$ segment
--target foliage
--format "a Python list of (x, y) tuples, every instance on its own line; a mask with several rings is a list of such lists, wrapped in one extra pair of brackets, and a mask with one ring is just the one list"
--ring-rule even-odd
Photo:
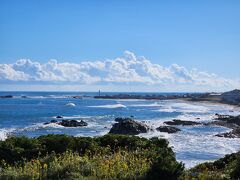
[(235, 180), (240, 179), (240, 152), (236, 153), (235, 153), (228, 155), (225, 156), (225, 157), (211, 163), (206, 163), (200, 164), (186, 172), (185, 175), (185, 179), (193, 179), (214, 180), (229, 179), (233, 179)]
[(36, 138), (16, 137), (12, 137), (4, 141), (0, 141), (0, 179), (152, 179), (161, 178), (175, 179), (179, 178), (183, 171), (183, 165), (177, 162), (174, 154), (167, 141), (163, 139), (154, 138), (150, 139), (142, 138), (134, 136), (116, 135), (107, 135), (100, 137), (93, 138), (85, 137), (75, 137), (64, 135), (47, 135)]

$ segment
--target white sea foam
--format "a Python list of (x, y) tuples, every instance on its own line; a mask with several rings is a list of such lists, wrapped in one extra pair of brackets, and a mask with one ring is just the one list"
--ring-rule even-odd
[(27, 96), (27, 98), (36, 99), (43, 99), (48, 97), (45, 96)]
[(101, 105), (93, 106), (89, 106), (87, 107), (98, 108), (126, 108), (126, 106), (122, 104), (113, 104), (111, 105)]
[(36, 124), (28, 126), (24, 128), (20, 129), (17, 130), (17, 132), (31, 131), (35, 131), (41, 129), (56, 128), (63, 128), (65, 127), (55, 123), (43, 124), (45, 123), (36, 123)]
[(158, 107), (162, 106), (162, 105), (156, 102), (149, 104), (134, 104), (128, 106), (135, 107)]
[(71, 107), (77, 106), (73, 103), (67, 103), (66, 106), (73, 106)]
[(107, 130), (99, 131), (92, 131), (91, 134), (87, 133), (80, 133), (75, 136), (78, 137), (93, 137), (106, 135), (109, 131), (109, 129), (105, 129)]
[[(200, 163), (208, 161), (213, 161), (222, 157), (227, 154), (231, 153), (236, 152), (240, 149), (240, 139), (238, 138), (233, 139), (216, 137), (215, 134), (217, 134), (217, 130), (213, 130), (210, 128), (206, 131), (199, 131), (193, 129), (199, 127), (184, 127), (178, 126), (182, 131), (174, 134), (170, 134), (156, 131), (156, 130), (141, 134), (139, 136), (148, 138), (155, 137), (163, 138), (168, 139), (169, 143), (176, 155), (178, 161), (182, 161), (185, 165), (186, 168), (190, 168)], [(150, 122), (146, 123), (154, 129), (163, 123), (159, 119), (159, 121)], [(219, 127), (219, 132), (224, 132), (228, 131), (228, 129)], [(201, 127), (204, 128), (206, 127)]]
[(3, 141), (8, 138), (8, 137), (11, 133), (12, 132), (16, 129), (13, 128), (7, 129), (6, 128), (2, 128), (1, 130), (0, 128), (0, 140)]
[[(220, 138), (213, 135), (199, 134), (200, 133), (192, 134), (187, 134), (183, 132), (177, 134), (173, 137), (169, 138), (169, 140), (170, 144), (174, 146), (173, 150), (176, 152), (178, 160), (184, 162), (188, 168), (205, 161), (212, 161), (219, 158), (224, 156), (226, 154), (232, 153), (238, 151), (240, 148), (240, 143), (239, 139)], [(195, 154), (191, 158), (189, 157), (191, 154)]]
[(139, 102), (142, 101), (140, 102), (145, 101), (149, 101), (151, 100), (139, 99), (116, 99), (116, 101), (121, 102)]
[(178, 103), (173, 103), (165, 105), (162, 105), (159, 110), (154, 110), (152, 111), (167, 112), (174, 112), (191, 113), (204, 113), (208, 112), (209, 108), (203, 105), (199, 105), (187, 103), (182, 103), (176, 102)]
[(7, 137), (7, 131), (3, 129), (1, 129), (0, 132), (0, 140), (5, 140)]

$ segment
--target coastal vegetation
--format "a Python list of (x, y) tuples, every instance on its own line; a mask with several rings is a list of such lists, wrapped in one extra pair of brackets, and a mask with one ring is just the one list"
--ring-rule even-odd
[(213, 180), (218, 180), (231, 179), (236, 180), (240, 179), (240, 152), (236, 153), (235, 153), (228, 155), (225, 156), (225, 157), (210, 163), (206, 163), (200, 164), (193, 168), (185, 172), (185, 179), (201, 179), (208, 180), (206, 179)]
[(11, 137), (4, 141), (0, 141), (0, 156), (1, 162), (0, 179), (159, 179), (160, 177), (164, 179), (177, 179), (183, 175), (184, 169), (183, 164), (176, 161), (174, 153), (168, 145), (167, 140), (155, 138), (149, 139), (134, 136), (118, 135), (107, 135), (100, 137), (93, 138), (87, 137), (75, 137), (64, 135), (47, 135), (36, 138), (18, 137)]
[(200, 164), (191, 169), (184, 169), (184, 165), (176, 161), (175, 154), (169, 146), (167, 140), (155, 138), (147, 139), (134, 136), (107, 134), (106, 136), (92, 138), (88, 137), (76, 137), (64, 135), (47, 135), (36, 138), (18, 137), (11, 137), (4, 141), (0, 141), (0, 179), (91, 179), (162, 179), (173, 180), (178, 179), (193, 180), (197, 179), (201, 180), (240, 179), (240, 152), (228, 155), (214, 162)]

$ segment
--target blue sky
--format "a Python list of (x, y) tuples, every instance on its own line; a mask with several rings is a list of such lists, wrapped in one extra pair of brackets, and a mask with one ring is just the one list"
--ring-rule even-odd
[(46, 63), (51, 59), (57, 59), (59, 63), (63, 62), (76, 63), (99, 60), (112, 59), (122, 56), (123, 52), (126, 50), (133, 52), (139, 56), (143, 55), (153, 63), (166, 67), (176, 64), (180, 65), (188, 69), (196, 68), (202, 71), (214, 73), (225, 78), (235, 79), (240, 77), (240, 73), (239, 69), (240, 63), (240, 1), (236, 0), (226, 1), (216, 0), (206, 1), (202, 0), (194, 1), (162, 0), (156, 1), (130, 0), (87, 0), (70, 1), (64, 0), (27, 0), (21, 1), (15, 0), (0, 0), (0, 64), (7, 64), (14, 63), (19, 59), (24, 58), (41, 63)]

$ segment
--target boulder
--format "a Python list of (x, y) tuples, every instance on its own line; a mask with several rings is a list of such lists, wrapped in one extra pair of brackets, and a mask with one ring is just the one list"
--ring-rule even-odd
[(82, 99), (82, 96), (74, 96), (71, 98), (78, 99)]
[(175, 119), (172, 121), (168, 121), (164, 122), (165, 124), (170, 125), (180, 125), (184, 126), (193, 125), (200, 125), (201, 123), (193, 121), (187, 121)]
[(145, 124), (135, 121), (129, 118), (117, 118), (114, 120), (118, 122), (114, 124), (110, 130), (110, 132), (108, 133), (115, 134), (121, 134), (132, 135), (136, 135), (142, 133), (146, 133), (149, 129)]
[(221, 126), (233, 129), (239, 126), (233, 123), (229, 123), (225, 121), (213, 121), (211, 122), (204, 124), (207, 125), (214, 125)]
[(57, 120), (51, 120), (50, 123), (57, 123)]
[(85, 121), (81, 120), (82, 121), (72, 120), (63, 120), (60, 122), (58, 122), (58, 124), (63, 126), (66, 127), (74, 127), (83, 126), (87, 126), (88, 125)]
[(240, 138), (240, 128), (236, 128), (232, 130), (232, 131), (224, 133), (219, 134), (215, 135), (219, 137), (232, 138)]
[(175, 127), (169, 126), (161, 126), (155, 129), (161, 132), (174, 133), (179, 132), (177, 131), (182, 131), (180, 129)]
[(0, 98), (13, 98), (13, 96), (11, 95), (6, 95), (4, 96), (0, 96)]
[(56, 118), (63, 118), (63, 116), (56, 116)]
[(234, 124), (240, 126), (240, 115), (236, 116), (225, 115), (215, 114), (217, 116), (216, 120), (225, 122), (225, 124), (229, 123)]
[(240, 103), (240, 90), (236, 89), (235, 90), (223, 93), (220, 97), (221, 97), (221, 101), (225, 103), (236, 105), (239, 105)]
[(130, 120), (133, 120), (130, 118), (126, 118), (119, 117), (115, 118), (115, 121), (118, 122)]

